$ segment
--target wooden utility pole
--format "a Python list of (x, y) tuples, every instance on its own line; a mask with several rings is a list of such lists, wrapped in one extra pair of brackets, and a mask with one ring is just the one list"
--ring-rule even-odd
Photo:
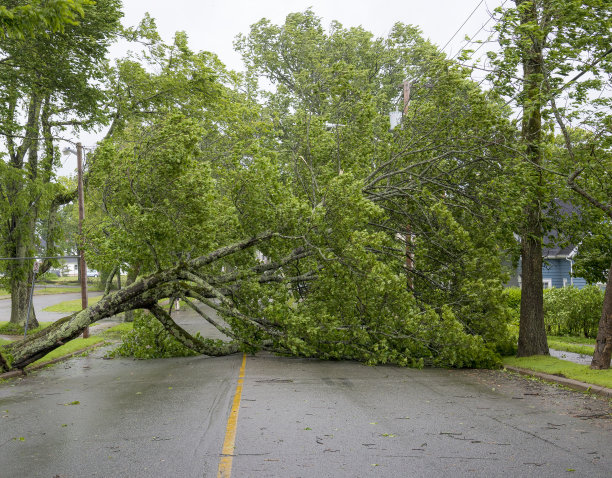
[[(405, 251), (407, 274), (407, 285), (410, 290), (414, 290), (413, 278), (410, 274), (414, 269), (414, 258), (412, 248), (412, 235), (410, 222), (408, 222), (406, 226), (405, 241)], [(403, 116), (406, 116), (410, 100), (411, 83), (407, 80), (402, 83), (404, 107), (403, 110)]]
[[(82, 228), (84, 217), (84, 202), (83, 179), (83, 149), (82, 145), (79, 141), (76, 146), (77, 148), (77, 165), (78, 187), (78, 204), (79, 220), (78, 224), (79, 244), (79, 261), (80, 281), (81, 293), (82, 309), (86, 309), (88, 306), (87, 287), (87, 269), (84, 254)], [(86, 327), (83, 332), (83, 338), (89, 338), (89, 327)]]

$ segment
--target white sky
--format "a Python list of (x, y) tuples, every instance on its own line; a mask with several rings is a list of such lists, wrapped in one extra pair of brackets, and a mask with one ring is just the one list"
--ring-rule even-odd
[[(233, 41), (239, 33), (248, 34), (250, 26), (264, 17), (276, 24), (283, 24), (288, 13), (302, 11), (311, 6), (316, 15), (322, 18), (322, 25), (327, 26), (335, 19), (347, 27), (360, 25), (377, 36), (385, 37), (395, 22), (416, 25), (421, 29), (424, 37), (441, 47), (451, 40), (444, 51), (452, 57), (466, 44), (464, 39), (466, 35), (482, 40), (486, 39), (494, 22), (490, 21), (476, 36), (479, 30), (490, 18), (489, 12), (504, 2), (499, 0), (298, 0), (124, 0), (124, 26), (135, 26), (147, 11), (155, 19), (159, 31), (164, 41), (170, 41), (175, 31), (185, 31), (189, 38), (190, 47), (196, 51), (205, 50), (215, 52), (230, 69), (242, 70), (241, 56), (233, 50)], [(63, 166), (57, 174), (70, 176), (76, 167), (76, 161), (72, 155), (63, 159)], [(86, 146), (93, 146), (100, 135), (82, 134), (79, 139)], [(121, 56), (125, 51), (120, 46), (112, 49), (113, 56)]]

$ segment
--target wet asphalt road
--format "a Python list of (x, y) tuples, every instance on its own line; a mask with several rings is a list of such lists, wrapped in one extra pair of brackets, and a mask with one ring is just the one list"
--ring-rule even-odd
[[(600, 416), (610, 411), (607, 402), (493, 371), (416, 370), (387, 367), (368, 367), (355, 363), (282, 358), (264, 355), (248, 356), (237, 427), (232, 477), (359, 477), (520, 476), (547, 477), (570, 476), (609, 477), (612, 466), (612, 422)], [(236, 387), (241, 357), (208, 358), (202, 357), (152, 361), (104, 360), (100, 351), (86, 357), (80, 357), (22, 379), (0, 384), (0, 477), (82, 478), (88, 477), (216, 477), (227, 420)]]
[[(571, 476), (610, 477), (612, 468), (612, 420), (603, 417), (611, 411), (606, 401), (494, 371), (416, 370), (387, 367), (368, 367), (355, 363), (282, 358), (264, 354), (248, 357), (237, 425), (232, 477), (374, 477), (505, 476), (546, 477)], [(0, 383), (0, 478), (163, 477), (216, 477), (242, 356), (211, 358), (204, 357), (143, 361), (123, 359), (104, 360), (102, 350), (77, 358), (22, 378)], [(221, 335), (190, 313), (183, 311), (174, 317), (188, 330), (218, 339)], [(53, 301), (52, 296), (40, 296), (41, 302)]]

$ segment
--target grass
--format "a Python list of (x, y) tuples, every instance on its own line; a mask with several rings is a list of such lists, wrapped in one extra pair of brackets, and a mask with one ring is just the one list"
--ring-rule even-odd
[(30, 365), (28, 367), (53, 360), (73, 353), (79, 350), (98, 344), (104, 343), (106, 339), (102, 336), (91, 336), (85, 339), (81, 337), (80, 338), (76, 338), (57, 348), (52, 351), (40, 359), (34, 362)]
[(503, 362), (505, 366), (512, 366), (531, 370), (559, 376), (609, 388), (612, 388), (612, 369), (604, 370), (591, 370), (588, 365), (582, 365), (562, 360), (548, 356), (541, 355), (539, 356), (523, 357), (519, 358), (515, 357), (504, 357)]
[[(36, 287), (34, 293), (35, 296), (44, 295), (48, 295), (68, 293), (75, 293), (80, 291), (80, 287), (68, 286), (63, 287)], [(10, 290), (0, 288), (0, 299), (6, 299), (10, 298)], [(89, 287), (88, 290), (97, 290), (97, 288), (93, 288)]]
[(593, 355), (594, 351), (594, 347), (586, 345), (568, 344), (569, 343), (559, 342), (549, 339), (548, 342), (548, 346), (553, 349), (561, 351), (571, 352), (586, 355)]
[[(21, 325), (13, 324), (7, 321), (0, 321), (0, 334), (9, 335), (23, 335), (24, 329)], [(28, 335), (35, 333), (51, 325), (54, 322), (39, 322), (39, 327), (33, 329), (31, 328), (28, 329)]]
[(59, 287), (48, 287), (44, 286), (40, 287), (39, 286), (35, 288), (34, 295), (48, 295), (68, 293), (76, 293), (80, 292), (80, 287), (69, 286)]
[[(43, 310), (48, 312), (52, 312), (71, 313), (80, 311), (82, 309), (81, 304), (81, 299), (74, 299), (76, 300), (64, 301), (59, 303), (45, 308)], [(101, 295), (96, 297), (89, 298), (88, 303), (90, 305), (97, 303), (101, 299)]]
[(107, 339), (112, 340), (121, 340), (123, 334), (127, 333), (133, 329), (133, 322), (123, 322), (104, 331), (101, 335)]
[(575, 336), (560, 336), (548, 335), (548, 339), (554, 341), (568, 344), (572, 344), (595, 345), (596, 341), (595, 339)]
[(595, 339), (581, 337), (565, 336), (548, 336), (548, 343), (549, 347), (556, 350), (577, 353), (587, 355), (593, 355)]
[(81, 337), (76, 338), (52, 351), (48, 354), (35, 362), (32, 365), (43, 363), (71, 354), (79, 350), (96, 345), (102, 345), (106, 343), (110, 340), (120, 340), (122, 335), (132, 329), (133, 325), (132, 323), (121, 323), (106, 330), (99, 335), (88, 337), (90, 338), (85, 339)]

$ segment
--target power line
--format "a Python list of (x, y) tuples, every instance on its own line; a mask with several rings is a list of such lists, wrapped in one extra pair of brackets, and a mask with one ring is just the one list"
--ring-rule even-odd
[(481, 0), (467, 18), (452, 36), (441, 49), (443, 51), (454, 38), (460, 31), (470, 19), (473, 15), (484, 2), (484, 0)]
[[(494, 17), (490, 14), (489, 18), (481, 26), (470, 38), (475, 38), (486, 26)], [(476, 43), (469, 39), (462, 48), (454, 55), (452, 59), (454, 59), (464, 50), (467, 45), (471, 43)], [(474, 54), (481, 48), (484, 43), (480, 43), (482, 44), (472, 53)], [(499, 7), (502, 8), (508, 0), (504, 0)], [(491, 34), (487, 39), (487, 42), (491, 38)], [(501, 20), (496, 20), (496, 25)]]

